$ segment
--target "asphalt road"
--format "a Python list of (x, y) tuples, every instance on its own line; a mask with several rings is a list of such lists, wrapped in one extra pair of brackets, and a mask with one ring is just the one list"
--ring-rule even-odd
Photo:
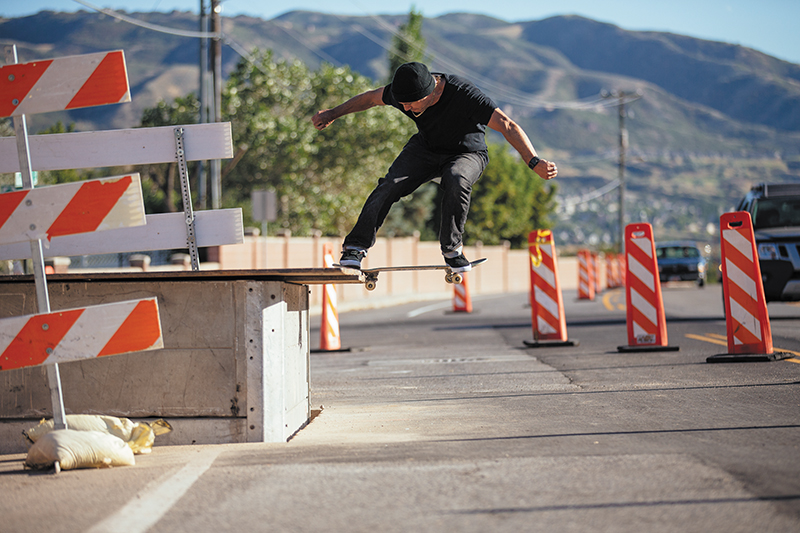
[[(472, 314), (452, 314), (449, 302), (432, 302), (341, 314), (342, 343), (353, 351), (312, 355), (312, 400), (317, 416), (288, 443), (155, 448), (151, 456), (139, 456), (135, 467), (43, 474), (22, 471), (22, 456), (0, 456), (0, 531), (184, 532), (227, 531), (432, 531), (508, 531), (733, 532), (800, 531), (800, 357), (768, 363), (706, 364), (706, 356), (727, 352), (719, 287), (664, 286), (670, 345), (680, 346), (679, 352), (619, 353), (616, 346), (627, 344), (623, 291), (605, 292), (593, 302), (576, 302), (574, 293), (565, 293), (569, 337), (580, 341), (577, 347), (527, 349), (522, 341), (532, 339), (527, 294), (474, 298)], [(800, 306), (770, 304), (775, 348), (800, 353)], [(312, 340), (319, 337), (312, 320)]]

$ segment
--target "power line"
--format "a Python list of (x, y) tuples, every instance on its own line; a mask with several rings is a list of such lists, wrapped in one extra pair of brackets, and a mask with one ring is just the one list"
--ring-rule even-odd
[[(136, 26), (162, 33), (181, 37), (218, 39), (228, 46), (241, 57), (248, 61), (252, 65), (257, 66), (255, 59), (248, 50), (223, 31), (215, 32), (205, 32), (182, 30), (145, 22), (117, 12), (109, 8), (101, 8), (83, 0), (72, 0), (75, 2), (95, 11)], [(291, 38), (295, 40), (325, 61), (340, 67), (340, 62), (285, 27), (272, 21), (267, 20), (287, 34)]]
[(575, 200), (564, 200), (564, 208), (569, 208), (584, 204), (603, 196), (608, 193), (619, 187), (620, 183), (619, 179), (615, 179), (601, 187), (587, 194), (582, 196)]
[(108, 8), (102, 8), (91, 4), (83, 0), (72, 0), (75, 2), (93, 10), (133, 25), (159, 32), (177, 36), (197, 38), (206, 38), (219, 39), (223, 38), (222, 32), (204, 32), (174, 29), (160, 25), (148, 23), (122, 14)]
[[(510, 104), (535, 109), (559, 109), (590, 110), (617, 106), (619, 104), (609, 102), (600, 95), (572, 101), (544, 101), (530, 94), (518, 91), (506, 85), (498, 84), (476, 72), (448, 58), (439, 51), (432, 49), (437, 62), (457, 74), (463, 75), (491, 91), (504, 101)], [(72, 0), (90, 9), (133, 25), (166, 34), (183, 37), (219, 39), (252, 65), (256, 65), (254, 58), (245, 48), (222, 31), (214, 32), (206, 32), (182, 30), (145, 22), (117, 12), (109, 8), (101, 8), (83, 0)], [(283, 25), (272, 23), (297, 42), (322, 59), (336, 66), (341, 66), (340, 62)], [(356, 2), (352, 2), (383, 28), (418, 52), (425, 53), (413, 42), (379, 16), (369, 13)], [(396, 47), (357, 24), (348, 23), (353, 30), (364, 36), (388, 52), (397, 53)], [(345, 22), (344, 18), (338, 15), (333, 15)]]
[[(616, 106), (616, 104), (609, 105), (601, 95), (594, 96), (579, 100), (571, 101), (552, 102), (539, 99), (530, 94), (521, 92), (504, 85), (498, 84), (474, 71), (448, 58), (440, 52), (430, 47), (438, 62), (456, 74), (464, 75), (479, 85), (491, 90), (506, 102), (515, 105), (536, 109), (560, 109), (589, 110)], [(381, 27), (404, 42), (417, 52), (422, 53), (427, 52), (419, 47), (382, 18), (374, 14), (370, 13), (354, 0), (352, 3), (364, 11), (365, 15), (373, 19)], [(352, 28), (377, 44), (387, 51), (393, 51), (392, 47), (385, 41), (364, 30), (358, 25), (351, 25)], [(340, 15), (334, 15), (342, 21), (346, 22)]]
[(281, 24), (274, 21), (268, 21), (285, 32), (288, 36), (296, 41), (313, 53), (320, 57), (322, 59), (336, 66), (341, 66), (341, 62), (340, 62), (328, 54), (306, 40), (293, 31)]

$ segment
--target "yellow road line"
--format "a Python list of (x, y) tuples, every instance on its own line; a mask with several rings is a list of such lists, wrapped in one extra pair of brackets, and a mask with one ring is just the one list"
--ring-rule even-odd
[[(686, 338), (707, 342), (718, 345), (727, 346), (727, 337), (722, 335), (711, 333), (706, 334), (706, 336), (691, 334), (685, 334)], [(793, 354), (795, 356), (786, 360), (787, 362), (800, 363), (800, 352), (782, 348), (774, 347), (774, 351), (785, 352)]]
[(727, 340), (723, 341), (716, 339), (699, 335), (691, 334), (685, 334), (685, 337), (696, 340), (707, 342), (714, 344), (725, 346), (727, 347)]
[[(621, 304), (617, 303), (619, 296), (624, 294), (621, 289), (616, 289), (605, 293), (602, 298), (602, 302), (605, 308), (609, 311), (613, 311), (618, 310), (625, 311), (626, 309), (624, 302)], [(612, 298), (614, 298), (615, 302), (612, 302)]]

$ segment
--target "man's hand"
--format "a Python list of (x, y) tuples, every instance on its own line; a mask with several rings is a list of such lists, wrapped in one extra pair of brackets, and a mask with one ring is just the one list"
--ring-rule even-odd
[(556, 164), (552, 162), (541, 159), (535, 166), (533, 170), (543, 179), (548, 180), (555, 178), (557, 176), (558, 172)]
[(318, 112), (312, 117), (312, 122), (314, 126), (317, 130), (322, 130), (326, 128), (336, 120), (329, 118), (330, 114), (330, 109), (326, 109)]
[(385, 105), (382, 100), (384, 87), (380, 87), (376, 89), (367, 91), (351, 98), (347, 101), (339, 105), (332, 109), (325, 109), (318, 112), (312, 117), (312, 123), (317, 130), (322, 130), (326, 128), (338, 118), (354, 113), (366, 110), (376, 106), (381, 106)]

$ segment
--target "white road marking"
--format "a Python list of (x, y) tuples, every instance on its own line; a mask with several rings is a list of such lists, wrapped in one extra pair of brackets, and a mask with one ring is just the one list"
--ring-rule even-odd
[(88, 533), (144, 533), (159, 521), (183, 496), (202, 475), (208, 470), (222, 450), (220, 447), (212, 447), (202, 451), (191, 461), (180, 470), (155, 488), (148, 487), (135, 496), (132, 500), (118, 511), (88, 530)]
[(411, 318), (418, 316), (431, 311), (447, 308), (452, 306), (452, 301), (447, 301), (445, 302), (441, 302), (423, 307), (417, 309), (409, 312), (407, 315), (410, 319)]

